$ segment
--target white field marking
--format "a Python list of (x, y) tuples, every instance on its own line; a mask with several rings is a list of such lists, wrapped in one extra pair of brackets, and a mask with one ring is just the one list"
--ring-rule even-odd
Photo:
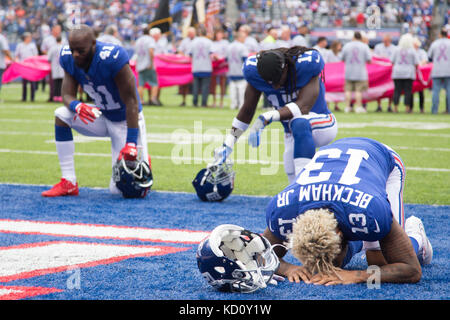
[[(199, 161), (207, 163), (211, 162), (213, 158), (186, 157), (177, 157), (165, 156), (151, 155), (152, 160), (153, 159), (171, 160), (174, 161), (188, 163)], [(232, 159), (238, 164), (261, 164), (259, 165), (273, 164), (284, 165), (284, 162), (278, 161), (274, 161), (247, 159)], [(17, 153), (26, 154), (57, 155), (57, 152), (53, 151), (42, 151), (20, 150), (4, 149), (0, 149), (0, 153)], [(444, 168), (434, 168), (412, 167), (407, 167), (407, 170), (416, 171), (444, 172), (450, 172), (450, 169)], [(111, 154), (103, 153), (81, 153), (75, 152), (75, 156), (103, 157), (111, 157)]]
[[(377, 127), (384, 127), (398, 129), (423, 130), (433, 130), (450, 129), (450, 123), (444, 122), (425, 122), (393, 121), (374, 121), (372, 122), (353, 122), (349, 123), (343, 122), (338, 122), (339, 128), (354, 128)], [(0, 122), (27, 123), (53, 124), (55, 120), (31, 119), (5, 118), (7, 119), (0, 119)], [(182, 128), (193, 128), (195, 121), (190, 125), (184, 125), (153, 123), (149, 121), (146, 123), (149, 128), (157, 127), (158, 128), (175, 128), (173, 129)], [(224, 127), (208, 125), (207, 121), (202, 121), (202, 119), (198, 119), (197, 121), (201, 121), (203, 125), (203, 129), (207, 128), (224, 129), (230, 129), (232, 125)]]
[(189, 244), (198, 243), (210, 234), (209, 232), (171, 229), (146, 228), (108, 225), (80, 224), (57, 222), (44, 222), (21, 220), (10, 220), (0, 219), (0, 232), (8, 233), (31, 234), (37, 234), (68, 237), (79, 237), (124, 240), (134, 240), (159, 242), (185, 243)]
[(130, 258), (157, 255), (180, 251), (184, 249), (179, 248), (156, 246), (135, 246), (94, 243), (68, 242), (58, 242), (47, 242), (0, 248), (0, 281), (5, 282), (19, 279), (28, 278), (50, 273), (60, 272), (76, 268), (90, 267), (102, 264), (109, 264)]
[[(411, 137), (411, 133), (401, 132), (392, 132), (358, 131), (339, 130), (339, 134), (348, 135), (359, 135), (361, 136), (378, 135), (388, 136)], [(162, 133), (148, 133), (147, 138), (148, 142), (159, 143), (174, 143), (172, 137), (172, 133)], [(34, 131), (0, 131), (0, 135), (14, 135), (49, 136), (54, 137), (54, 132), (52, 131), (40, 132)], [(419, 132), (414, 134), (414, 136), (429, 137), (450, 138), (450, 134), (438, 133)], [(80, 138), (75, 138), (78, 134), (75, 132), (74, 139), (79, 139), (78, 142), (105, 141), (109, 141), (109, 137), (87, 137), (83, 140)], [(223, 140), (224, 135), (203, 134), (202, 137), (203, 142), (214, 141), (217, 139)], [(194, 136), (195, 143), (197, 143), (199, 139), (199, 135), (195, 134), (191, 134), (190, 136), (191, 142)], [(242, 137), (238, 141), (238, 143), (245, 141), (246, 133), (244, 133)], [(279, 144), (284, 144), (284, 141), (278, 141)], [(175, 142), (182, 144), (189, 142)], [(47, 142), (54, 142), (54, 140), (49, 141)], [(261, 142), (265, 144), (265, 141)]]

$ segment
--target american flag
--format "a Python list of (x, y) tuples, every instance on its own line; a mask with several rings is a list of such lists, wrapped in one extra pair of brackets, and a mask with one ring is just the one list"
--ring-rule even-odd
[(220, 13), (220, 0), (211, 0), (208, 5), (206, 13), (206, 17), (208, 20), (208, 18), (218, 14)]

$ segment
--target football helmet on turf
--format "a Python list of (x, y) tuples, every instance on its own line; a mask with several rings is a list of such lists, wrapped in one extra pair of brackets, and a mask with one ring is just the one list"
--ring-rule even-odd
[(153, 179), (152, 172), (148, 164), (144, 161), (128, 161), (123, 158), (117, 161), (113, 167), (113, 179), (117, 187), (125, 198), (144, 198), (151, 188), (153, 184)]
[(204, 201), (222, 201), (230, 195), (234, 187), (234, 181), (235, 173), (232, 169), (232, 164), (231, 160), (227, 160), (226, 162), (218, 164), (212, 164), (201, 170), (198, 173), (192, 182), (193, 185), (199, 198)]
[(199, 244), (196, 255), (198, 267), (201, 273), (210, 285), (221, 291), (245, 293), (249, 293), (267, 287), (279, 265), (279, 260), (268, 240), (262, 236), (245, 229), (239, 226), (230, 224), (226, 224), (216, 227), (209, 236)]

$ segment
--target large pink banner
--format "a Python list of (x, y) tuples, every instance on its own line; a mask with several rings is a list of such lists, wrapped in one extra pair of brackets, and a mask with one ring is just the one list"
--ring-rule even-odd
[[(159, 86), (164, 87), (187, 84), (193, 81), (193, 77), (191, 69), (191, 58), (182, 55), (174, 54), (161, 54), (155, 56), (155, 65), (157, 73)], [(392, 69), (392, 65), (389, 60), (374, 56), (371, 63), (366, 65), (369, 76), (369, 89), (363, 95), (364, 101), (371, 101), (383, 98), (391, 98), (394, 90), (394, 84), (391, 78)], [(5, 71), (2, 79), (2, 83), (6, 83), (14, 80), (19, 77), (33, 81), (37, 81), (43, 79), (50, 71), (50, 66), (46, 56), (35, 56), (27, 59), (22, 62), (13, 62)], [(329, 63), (325, 65), (324, 76), (325, 74), (326, 100), (330, 102), (337, 102), (345, 100), (344, 89), (345, 80), (344, 76), (345, 72), (345, 65), (342, 61), (335, 63)], [(417, 67), (417, 77), (413, 84), (413, 92), (419, 91), (425, 88), (430, 88), (432, 83), (430, 76), (432, 67), (432, 63)], [(213, 75), (225, 74), (228, 70), (227, 60), (217, 55), (213, 61)], [(130, 60), (131, 67), (136, 76), (135, 61)]]
[[(394, 88), (394, 83), (391, 77), (392, 71), (392, 63), (387, 59), (374, 56), (371, 63), (366, 65), (369, 77), (369, 88), (363, 95), (364, 101), (371, 101), (386, 98), (390, 98), (393, 96)], [(342, 62), (326, 63), (324, 72), (325, 76), (326, 100), (330, 102), (339, 102), (345, 100), (344, 88), (345, 82), (345, 64)], [(413, 92), (416, 92), (432, 86), (430, 75), (432, 67), (432, 63), (417, 67), (416, 78), (413, 84)]]
[(32, 81), (38, 81), (46, 77), (50, 72), (51, 68), (46, 55), (40, 56), (34, 56), (26, 59), (21, 62), (13, 62), (8, 66), (3, 75), (2, 79), (2, 83), (7, 83), (12, 81), (19, 77)]

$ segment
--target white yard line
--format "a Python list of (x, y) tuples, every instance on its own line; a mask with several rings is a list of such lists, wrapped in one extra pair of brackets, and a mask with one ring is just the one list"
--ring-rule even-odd
[[(207, 159), (192, 157), (178, 157), (155, 155), (151, 155), (152, 159), (172, 160), (176, 162), (193, 163), (191, 162), (203, 163), (213, 159)], [(26, 150), (0, 149), (0, 153), (13, 153), (28, 154), (47, 155), (51, 155), (58, 156), (56, 151)], [(262, 165), (269, 164), (275, 164), (282, 165), (285, 163), (280, 161), (271, 162), (263, 160), (249, 159), (235, 159), (235, 162), (239, 164), (258, 164)], [(450, 172), (450, 169), (444, 168), (435, 168), (413, 167), (407, 167), (407, 170), (416, 171), (444, 172)], [(107, 153), (85, 153), (75, 152), (75, 156), (98, 157), (111, 157), (111, 154)]]

